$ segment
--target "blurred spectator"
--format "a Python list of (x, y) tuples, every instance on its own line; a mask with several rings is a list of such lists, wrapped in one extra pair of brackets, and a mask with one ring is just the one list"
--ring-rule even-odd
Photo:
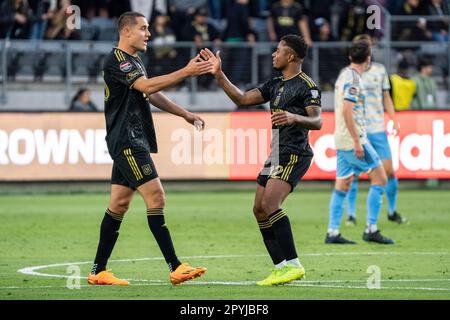
[(208, 0), (208, 5), (210, 13), (210, 18), (216, 21), (220, 21), (225, 18), (226, 14), (225, 14), (228, 0), (227, 1), (219, 0)]
[(416, 85), (416, 89), (412, 104), (412, 109), (432, 109), (437, 107), (437, 85), (435, 80), (431, 76), (433, 72), (433, 65), (431, 59), (424, 57), (419, 59), (418, 68), (419, 73), (413, 77), (413, 79)]
[(341, 41), (351, 41), (356, 35), (361, 34), (371, 34), (373, 30), (368, 30), (367, 27), (366, 22), (369, 16), (366, 12), (367, 6), (364, 0), (353, 0), (343, 5), (343, 9), (339, 18), (339, 33)]
[(194, 41), (198, 50), (204, 47), (204, 42), (212, 41), (216, 47), (219, 47), (221, 42), (220, 34), (212, 24), (208, 23), (207, 19), (208, 17), (208, 13), (206, 8), (198, 8), (195, 12), (192, 21), (185, 26), (183, 36), (183, 40), (190, 41)]
[[(249, 0), (232, 0), (232, 2), (229, 6), (227, 12), (227, 19), (228, 23), (224, 35), (224, 41), (230, 43), (242, 43), (244, 42), (255, 43), (255, 34), (250, 30), (249, 9)], [(251, 65), (251, 49), (247, 48), (238, 48), (230, 48), (227, 50), (228, 54), (227, 64), (229, 65), (230, 70), (229, 74), (232, 82), (238, 84), (238, 86), (250, 82), (249, 66)]]
[[(72, 0), (72, 5), (77, 5), (80, 9), (81, 13), (81, 17), (88, 20), (89, 21), (93, 18), (98, 15), (97, 10), (98, 12), (98, 7), (108, 7), (107, 0)], [(51, 2), (55, 0), (50, 0)]]
[(150, 40), (153, 44), (153, 45), (150, 51), (150, 57), (148, 65), (149, 67), (148, 73), (152, 76), (157, 76), (169, 73), (173, 71), (177, 68), (176, 60), (177, 52), (172, 46), (176, 41), (175, 35), (169, 24), (170, 18), (168, 15), (156, 12), (154, 22), (150, 28), (151, 36)]
[(326, 19), (329, 23), (331, 20), (331, 11), (332, 13), (331, 7), (338, 1), (334, 0), (304, 0), (305, 9), (307, 10), (306, 13), (308, 15), (310, 22), (310, 27), (313, 28), (314, 22), (314, 20), (321, 17)]
[(98, 111), (98, 109), (93, 102), (92, 102), (90, 97), (91, 93), (90, 89), (86, 88), (80, 88), (71, 101), (69, 111), (76, 112), (94, 112)]
[[(420, 41), (429, 40), (432, 38), (432, 34), (429, 29), (428, 31), (426, 18), (422, 17), (416, 20), (396, 22), (394, 30), (394, 35), (393, 39), (399, 41)], [(407, 16), (418, 16), (426, 14), (421, 4), (421, 0), (405, 0), (399, 11), (396, 12), (396, 15)]]
[(391, 95), (394, 103), (395, 110), (405, 110), (409, 109), (416, 90), (416, 85), (414, 80), (410, 79), (408, 73), (409, 65), (407, 61), (403, 59), (399, 62), (398, 67), (398, 73), (390, 76), (392, 91)]
[(114, 27), (115, 25), (114, 21), (110, 18), (108, 7), (107, 8), (106, 4), (99, 7), (97, 12), (95, 16), (91, 19), (90, 23), (91, 25), (96, 27), (100, 30)]
[(52, 15), (52, 17), (49, 21), (49, 24), (46, 33), (46, 38), (52, 40), (62, 40), (73, 39), (77, 31), (68, 29), (66, 24), (67, 18), (66, 12), (68, 8), (71, 4), (71, 0), (59, 0), (57, 6)]
[(27, 0), (4, 0), (0, 5), (0, 38), (20, 39), (24, 39), (28, 38), (29, 34), (29, 20), (30, 11)]
[[(198, 51), (203, 48), (206, 47), (205, 42), (213, 42), (214, 48), (210, 47), (208, 48), (214, 51), (221, 46), (221, 41), (220, 35), (218, 31), (212, 24), (208, 22), (208, 13), (206, 8), (197, 8), (194, 14), (193, 20), (184, 27), (184, 31), (182, 35), (182, 40), (187, 41), (193, 41)], [(214, 82), (211, 75), (203, 75), (198, 78), (198, 83), (200, 87), (204, 88), (208, 88)], [(186, 50), (179, 50), (183, 57), (187, 58), (191, 56), (191, 53)]]
[(427, 7), (428, 15), (439, 16), (443, 18), (439, 21), (430, 21), (428, 25), (430, 30), (432, 34), (432, 39), (436, 41), (449, 42), (449, 36), (448, 31), (450, 20), (450, 15), (448, 5), (442, 0), (431, 0)]
[(279, 41), (284, 35), (291, 34), (298, 34), (302, 35), (309, 47), (312, 45), (307, 16), (304, 13), (304, 8), (298, 3), (294, 2), (294, 0), (282, 0), (273, 4), (270, 15), (268, 19), (268, 30), (271, 41)]
[(270, 14), (270, 0), (250, 0), (249, 5), (250, 25), (252, 30), (256, 33), (256, 37), (257, 41), (261, 41), (266, 42), (270, 40), (267, 28), (267, 20)]
[[(344, 65), (339, 64), (340, 61), (347, 61), (346, 57), (342, 53), (341, 51), (334, 48), (320, 48), (318, 51), (320, 64), (319, 67), (319, 71), (320, 83), (322, 90), (333, 90), (334, 83), (338, 75), (339, 71)], [(328, 21), (324, 18), (320, 17), (315, 19), (314, 24), (313, 35), (313, 40), (316, 42), (325, 42), (336, 41), (332, 35), (330, 25)]]
[(33, 17), (30, 21), (30, 32), (29, 39), (35, 40), (39, 40), (43, 39), (48, 25), (48, 20), (53, 17), (53, 12), (51, 9), (51, 5), (50, 0), (29, 0), (29, 4), (31, 9), (33, 13)]
[(201, 8), (205, 8), (207, 4), (207, 0), (169, 0), (169, 12), (171, 19), (173, 28), (175, 32), (177, 39), (183, 39), (183, 29), (192, 19), (196, 9)]
[(139, 12), (145, 15), (145, 16), (151, 25), (153, 23), (157, 15), (168, 15), (169, 5), (168, 0), (130, 0), (131, 8), (132, 11)]
[(109, 15), (112, 19), (116, 20), (122, 14), (128, 11), (131, 11), (131, 5), (130, 0), (98, 0), (104, 2), (105, 1), (108, 7)]

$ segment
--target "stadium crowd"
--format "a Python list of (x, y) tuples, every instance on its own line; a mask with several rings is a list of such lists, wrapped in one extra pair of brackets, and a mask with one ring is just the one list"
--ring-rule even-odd
[[(407, 21), (396, 24), (393, 40), (423, 40), (448, 41), (449, 0), (289, 0), (113, 0), (0, 0), (0, 37), (15, 39), (77, 39), (88, 38), (98, 40), (105, 38), (102, 33), (105, 29), (114, 28), (116, 19), (124, 12), (132, 10), (142, 12), (153, 25), (161, 15), (167, 17), (164, 23), (166, 32), (171, 33), (177, 41), (209, 40), (214, 41), (277, 41), (283, 36), (289, 33), (301, 33), (310, 45), (315, 41), (350, 41), (355, 35), (368, 32), (366, 22), (369, 15), (365, 9), (372, 4), (380, 4), (385, 6), (391, 14), (403, 16), (420, 16), (424, 18), (413, 22)], [(89, 32), (89, 36), (82, 34), (84, 30), (67, 30), (65, 23), (66, 10), (71, 4), (81, 8), (82, 24)], [(428, 15), (442, 16), (442, 20), (434, 21), (425, 20)]]
[[(338, 41), (351, 41), (356, 34), (368, 33), (376, 39), (381, 39), (385, 30), (384, 25), (378, 30), (368, 30), (366, 22), (370, 14), (365, 11), (368, 6), (374, 4), (382, 5), (394, 16), (421, 16), (409, 21), (394, 21), (392, 25), (392, 41), (428, 41), (449, 42), (450, 0), (248, 0), (0, 0), (0, 38), (40, 40), (71, 40), (106, 41), (117, 40), (116, 20), (125, 11), (135, 11), (143, 13), (150, 22), (152, 37), (150, 41), (157, 45), (151, 51), (151, 76), (167, 73), (177, 69), (191, 53), (188, 49), (174, 47), (175, 42), (194, 42), (198, 49), (205, 47), (205, 42), (213, 43), (214, 50), (220, 48), (223, 42), (229, 43), (276, 42), (287, 33), (301, 34), (310, 46), (319, 43)], [(320, 82), (326, 91), (331, 89), (341, 67), (336, 61), (346, 61), (345, 51), (320, 47), (319, 52), (320, 61), (319, 72)], [(248, 48), (238, 47), (225, 52), (230, 72), (230, 77), (239, 84), (248, 84), (250, 75), (246, 67), (250, 65), (250, 53)], [(422, 59), (417, 46), (399, 49), (398, 62), (411, 68), (419, 68)], [(72, 30), (67, 28), (66, 21), (71, 12), (66, 10), (72, 5), (79, 6), (81, 14), (81, 28)], [(445, 87), (448, 80), (448, 63), (435, 63), (435, 68), (444, 80), (441, 84)], [(200, 88), (208, 88), (212, 81), (207, 77), (200, 77), (199, 82)], [(427, 20), (430, 15), (443, 18)]]

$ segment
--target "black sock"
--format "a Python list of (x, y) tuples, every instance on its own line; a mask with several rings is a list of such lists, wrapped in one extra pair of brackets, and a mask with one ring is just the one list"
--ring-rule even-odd
[(96, 274), (105, 270), (106, 270), (106, 265), (109, 258), (119, 235), (119, 229), (124, 215), (117, 214), (109, 210), (108, 208), (102, 221), (100, 231), (100, 238), (94, 263), (91, 273)]
[(290, 222), (288, 216), (284, 213), (282, 209), (278, 209), (269, 216), (269, 220), (271, 224), (274, 231), (275, 237), (287, 261), (298, 257), (296, 252), (295, 245), (291, 228)]
[(278, 264), (284, 260), (285, 260), (283, 253), (275, 237), (275, 234), (272, 226), (271, 225), (269, 220), (265, 220), (263, 221), (258, 221), (259, 228), (263, 238), (264, 243), (269, 254), (274, 264), (274, 265)]
[(147, 214), (148, 224), (152, 233), (155, 238), (169, 268), (170, 272), (174, 271), (181, 263), (176, 256), (169, 230), (165, 224), (164, 214), (162, 208), (153, 208), (147, 210)]

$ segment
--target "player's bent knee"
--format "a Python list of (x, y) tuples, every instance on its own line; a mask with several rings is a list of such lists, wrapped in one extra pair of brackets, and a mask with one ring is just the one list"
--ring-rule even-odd
[(164, 208), (165, 204), (165, 200), (166, 200), (165, 196), (165, 192), (162, 190), (153, 193), (150, 200), (149, 199), (150, 205), (150, 207), (157, 208)]
[(265, 200), (263, 199), (261, 206), (264, 213), (266, 213), (266, 215), (269, 215), (280, 208), (280, 204), (277, 202), (276, 202), (269, 200)]
[(371, 182), (372, 185), (376, 185), (385, 186), (387, 183), (387, 179), (386, 175), (379, 175), (381, 176), (374, 177)]
[(335, 183), (335, 189), (345, 192), (348, 192), (350, 188), (353, 178), (354, 177), (351, 177), (347, 178), (337, 179)]
[(129, 202), (120, 202), (119, 200), (119, 202), (112, 204), (109, 205), (109, 209), (113, 212), (117, 214), (124, 215), (128, 210), (129, 206)]
[(267, 215), (266, 214), (263, 210), (261, 206), (254, 206), (253, 209), (253, 213), (255, 217), (258, 221), (261, 221), (267, 219)]

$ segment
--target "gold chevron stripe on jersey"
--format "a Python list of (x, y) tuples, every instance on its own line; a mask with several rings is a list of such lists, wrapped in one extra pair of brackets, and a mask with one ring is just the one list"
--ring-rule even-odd
[(137, 180), (139, 180), (143, 178), (143, 176), (139, 169), (139, 168), (131, 152), (131, 149), (126, 149), (125, 148), (124, 153), (131, 168)]
[(299, 76), (307, 82), (310, 87), (310, 88), (315, 87), (317, 87), (313, 80), (308, 76), (304, 73), (300, 73)]
[(114, 53), (119, 62), (124, 61), (125, 59), (122, 52), (120, 50), (116, 49), (115, 51), (114, 49)]
[(286, 166), (282, 176), (281, 177), (282, 180), (286, 181), (288, 180), (291, 173), (294, 167), (298, 160), (298, 156), (293, 154), (292, 153), (290, 161), (287, 166)]

